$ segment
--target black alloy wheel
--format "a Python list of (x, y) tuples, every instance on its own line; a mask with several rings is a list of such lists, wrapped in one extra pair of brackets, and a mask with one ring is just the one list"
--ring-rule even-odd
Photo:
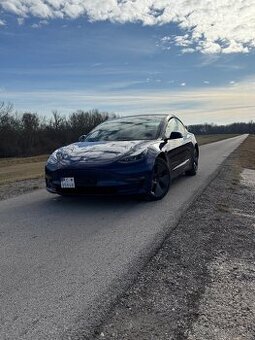
[(151, 188), (150, 192), (146, 195), (146, 199), (152, 201), (160, 200), (161, 199), (168, 193), (170, 185), (171, 180), (169, 168), (165, 160), (158, 158), (155, 162), (155, 166), (154, 164), (152, 179)]

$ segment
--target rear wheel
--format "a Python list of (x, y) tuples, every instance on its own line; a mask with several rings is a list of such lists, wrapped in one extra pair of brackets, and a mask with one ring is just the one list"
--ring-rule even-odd
[(192, 162), (191, 169), (187, 171), (186, 172), (185, 174), (188, 176), (195, 176), (197, 174), (198, 166), (198, 152), (196, 148), (194, 148), (194, 150), (193, 154), (191, 158), (191, 164)]
[(152, 180), (150, 192), (144, 197), (148, 200), (153, 201), (162, 199), (167, 193), (169, 189), (171, 180), (170, 177), (170, 173), (169, 168), (166, 162), (162, 159), (158, 158), (155, 162), (155, 164), (153, 170)]

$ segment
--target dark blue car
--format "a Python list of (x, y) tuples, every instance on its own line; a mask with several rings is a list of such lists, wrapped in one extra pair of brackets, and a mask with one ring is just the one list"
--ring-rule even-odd
[(82, 136), (79, 142), (57, 149), (48, 159), (45, 169), (47, 191), (61, 195), (80, 194), (112, 194), (141, 195), (150, 200), (159, 200), (167, 194), (172, 179), (180, 174), (195, 175), (198, 167), (199, 148), (194, 135), (188, 131), (179, 119), (172, 115), (137, 115), (107, 121), (99, 125), (87, 135)]

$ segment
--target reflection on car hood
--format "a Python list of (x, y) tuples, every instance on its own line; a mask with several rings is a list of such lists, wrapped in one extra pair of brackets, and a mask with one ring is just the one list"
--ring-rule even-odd
[(140, 149), (143, 151), (150, 142), (148, 141), (114, 141), (110, 142), (81, 142), (70, 145), (60, 149), (65, 155), (65, 159), (72, 162), (87, 163), (94, 163), (111, 162), (120, 158), (126, 154), (134, 152)]

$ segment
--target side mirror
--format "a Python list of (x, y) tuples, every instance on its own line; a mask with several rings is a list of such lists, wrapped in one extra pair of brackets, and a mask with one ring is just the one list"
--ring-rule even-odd
[(83, 135), (79, 137), (79, 142), (84, 142), (87, 136), (88, 135)]
[(170, 139), (170, 140), (183, 138), (183, 136), (181, 132), (172, 132), (169, 139)]

